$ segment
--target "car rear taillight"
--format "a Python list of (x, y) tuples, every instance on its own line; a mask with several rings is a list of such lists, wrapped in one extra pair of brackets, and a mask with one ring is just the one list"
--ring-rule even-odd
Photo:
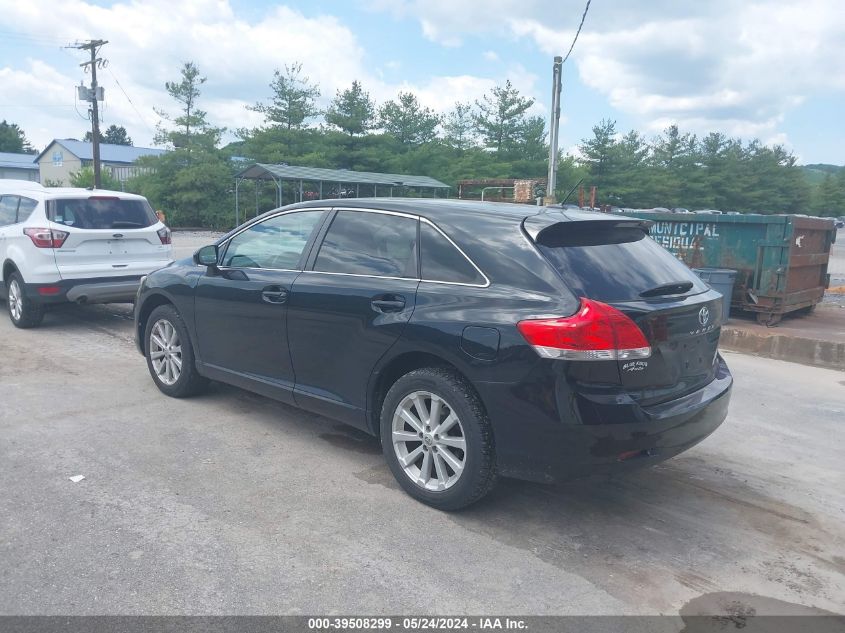
[(39, 248), (61, 248), (70, 233), (64, 231), (46, 228), (24, 228), (23, 233), (30, 237), (35, 246)]
[(524, 320), (517, 324), (520, 333), (539, 355), (546, 358), (583, 361), (602, 360), (617, 360), (647, 358), (652, 354), (650, 344), (634, 321), (612, 306), (582, 297), (580, 310), (570, 317), (545, 319)]
[(160, 239), (162, 245), (167, 245), (172, 243), (171, 235), (171, 231), (166, 227), (162, 227), (164, 228), (158, 230), (157, 233)]

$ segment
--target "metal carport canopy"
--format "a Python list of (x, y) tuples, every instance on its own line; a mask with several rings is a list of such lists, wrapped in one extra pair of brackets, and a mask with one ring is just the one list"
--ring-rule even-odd
[(245, 179), (301, 181), (312, 182), (337, 182), (349, 184), (361, 184), (414, 187), (423, 187), (437, 189), (449, 189), (448, 185), (430, 177), (413, 175), (355, 171), (342, 169), (338, 170), (311, 167), (263, 164), (257, 163), (237, 174), (237, 178)]

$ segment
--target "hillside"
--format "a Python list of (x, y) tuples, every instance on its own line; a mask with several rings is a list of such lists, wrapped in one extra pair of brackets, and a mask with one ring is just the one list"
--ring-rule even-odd
[(817, 185), (821, 183), (824, 178), (828, 173), (835, 174), (844, 169), (845, 169), (845, 166), (841, 166), (829, 164), (809, 164), (801, 166), (808, 183), (812, 185)]

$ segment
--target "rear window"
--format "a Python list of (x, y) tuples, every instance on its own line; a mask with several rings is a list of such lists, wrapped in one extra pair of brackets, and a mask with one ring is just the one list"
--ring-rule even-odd
[(157, 218), (154, 212), (146, 200), (126, 200), (110, 197), (94, 197), (85, 199), (61, 199), (51, 201), (48, 207), (48, 216), (51, 221), (68, 226), (86, 229), (137, 229), (149, 227), (157, 222)]
[(558, 223), (540, 232), (537, 238), (537, 246), (557, 270), (576, 295), (603, 301), (622, 301), (639, 299), (641, 293), (661, 287), (688, 282), (691, 286), (684, 294), (694, 294), (706, 291), (707, 287), (688, 267), (659, 245), (640, 228), (608, 226), (608, 222), (585, 222)]

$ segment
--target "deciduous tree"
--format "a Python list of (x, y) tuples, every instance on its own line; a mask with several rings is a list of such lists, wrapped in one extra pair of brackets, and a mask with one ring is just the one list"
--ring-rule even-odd
[[(132, 146), (134, 141), (129, 137), (125, 127), (112, 124), (107, 129), (102, 135), (101, 142), (108, 144), (122, 145), (127, 146)], [(82, 139), (86, 142), (92, 142), (92, 133), (88, 130)]]
[[(70, 186), (84, 188), (94, 188), (94, 173), (93, 168), (86, 166), (75, 172), (69, 173)], [(106, 190), (119, 191), (123, 189), (121, 182), (112, 176), (108, 171), (104, 170), (101, 174), (101, 188)]]

